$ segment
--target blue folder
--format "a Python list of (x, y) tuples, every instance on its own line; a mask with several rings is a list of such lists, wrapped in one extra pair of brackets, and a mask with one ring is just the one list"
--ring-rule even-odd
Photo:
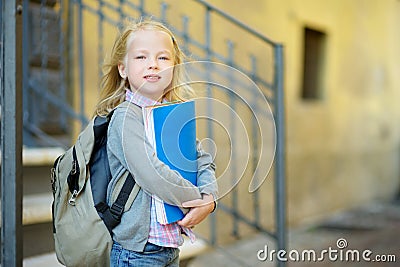
[[(195, 105), (195, 101), (189, 101), (180, 103), (160, 105), (154, 108), (152, 114), (152, 118), (154, 121), (154, 134), (157, 157), (172, 169), (177, 171), (186, 179), (190, 181), (193, 185), (197, 185), (197, 161), (196, 138)], [(178, 207), (164, 203), (166, 218), (168, 223), (176, 222), (184, 217), (183, 213)]]

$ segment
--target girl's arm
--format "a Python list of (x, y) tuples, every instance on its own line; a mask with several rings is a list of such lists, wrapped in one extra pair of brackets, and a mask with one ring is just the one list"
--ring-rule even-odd
[(196, 199), (201, 199), (200, 190), (195, 186), (185, 179), (177, 172), (172, 170), (165, 164), (158, 159), (154, 150), (145, 135), (141, 111), (139, 107), (132, 105), (132, 107), (124, 109), (120, 108), (115, 111), (109, 126), (108, 139), (108, 149), (122, 164), (125, 168), (131, 172), (139, 186), (148, 193), (156, 195), (167, 203), (174, 205), (180, 206), (183, 202)]

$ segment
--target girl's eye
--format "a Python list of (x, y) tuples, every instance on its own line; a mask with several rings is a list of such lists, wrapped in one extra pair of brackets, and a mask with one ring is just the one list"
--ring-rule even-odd
[(164, 56), (159, 57), (160, 60), (169, 60), (169, 58)]
[(136, 56), (135, 59), (145, 59), (145, 56)]

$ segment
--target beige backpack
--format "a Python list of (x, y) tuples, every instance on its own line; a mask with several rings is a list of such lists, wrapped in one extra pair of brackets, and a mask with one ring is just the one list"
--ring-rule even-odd
[(125, 210), (129, 209), (140, 188), (127, 170), (119, 180), (112, 195), (111, 199), (115, 199), (110, 208), (107, 204), (106, 199), (107, 186), (111, 178), (106, 148), (108, 124), (113, 112), (106, 117), (97, 117), (91, 120), (87, 127), (81, 132), (75, 144), (63, 154), (56, 159), (51, 172), (51, 180), (54, 200), (52, 205), (53, 223), (53, 230), (56, 254), (59, 262), (67, 266), (110, 266), (110, 254), (112, 243), (112, 229), (119, 224), (122, 215)]

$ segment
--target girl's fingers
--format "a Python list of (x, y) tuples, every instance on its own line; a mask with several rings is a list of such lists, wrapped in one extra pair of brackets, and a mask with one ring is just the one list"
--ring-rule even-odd
[(177, 222), (178, 224), (178, 225), (186, 227), (192, 227), (193, 225), (192, 219), (193, 221), (192, 215), (189, 210), (189, 214), (188, 212), (183, 219)]

